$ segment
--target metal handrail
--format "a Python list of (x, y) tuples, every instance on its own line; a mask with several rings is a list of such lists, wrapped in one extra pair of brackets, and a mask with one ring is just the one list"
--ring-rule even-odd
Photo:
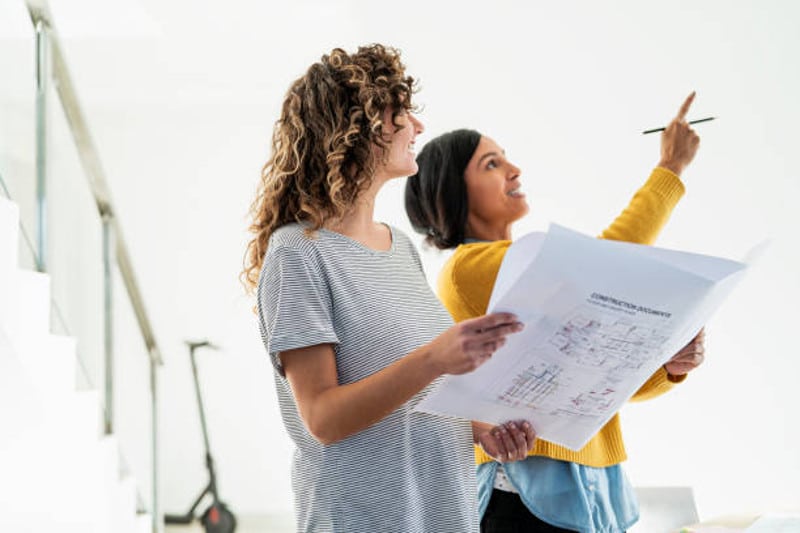
[(25, 0), (37, 37), (37, 186), (39, 270), (46, 270), (44, 225), (46, 200), (46, 119), (47, 101), (46, 97), (48, 73), (44, 65), (49, 66), (49, 74), (57, 93), (80, 160), (103, 225), (105, 352), (106, 357), (105, 410), (105, 433), (111, 433), (113, 428), (113, 330), (110, 259), (113, 248), (117, 264), (147, 350), (150, 368), (152, 481), (152, 532), (157, 533), (162, 529), (158, 489), (159, 481), (157, 385), (156, 367), (163, 365), (163, 359), (145, 308), (119, 222), (116, 217), (105, 175), (78, 100), (53, 23), (47, 0)]
[(59, 97), (83, 167), (87, 177), (100, 217), (111, 217), (117, 263), (134, 311), (150, 358), (156, 365), (163, 365), (163, 359), (154, 335), (133, 270), (128, 250), (117, 218), (111, 200), (107, 181), (81, 109), (61, 49), (59, 40), (53, 27), (50, 12), (46, 0), (25, 0), (34, 26), (42, 21), (49, 29), (52, 67), (52, 77), (56, 81), (55, 88)]

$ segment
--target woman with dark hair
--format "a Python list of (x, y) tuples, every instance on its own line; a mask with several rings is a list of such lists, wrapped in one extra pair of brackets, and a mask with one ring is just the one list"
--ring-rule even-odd
[[(405, 201), (407, 213), (416, 231), (425, 235), (426, 242), (441, 249), (455, 249), (438, 278), (438, 295), (457, 323), (485, 313), (502, 259), (511, 242), (511, 226), (528, 212), (528, 205), (520, 187), (520, 170), (506, 158), (504, 152), (492, 139), (472, 130), (461, 129), (439, 136), (426, 144), (417, 158), (418, 172), (407, 180)], [(550, 531), (613, 532), (624, 531), (639, 518), (635, 495), (619, 464), (626, 459), (619, 418), (616, 414), (579, 452), (539, 439), (524, 461), (501, 464), (476, 447), (480, 524), (483, 532)], [(661, 160), (627, 207), (602, 234), (602, 238), (652, 244), (685, 190), (679, 176), (693, 159), (700, 140), (684, 119), (695, 94), (691, 93), (661, 137)], [(669, 390), (704, 360), (703, 332), (651, 377), (633, 397), (634, 401), (652, 398)]]
[(334, 48), (290, 86), (274, 129), (271, 157), (263, 169), (259, 190), (251, 209), (253, 220), (243, 277), (250, 290), (257, 287), (259, 323), (264, 343), (273, 365), (281, 415), (296, 448), (291, 469), (298, 531), (343, 532), (387, 532), (478, 531), (472, 444), (479, 442), (487, 453), (503, 460), (524, 458), (536, 438), (529, 424), (511, 423), (489, 428), (462, 420), (414, 412), (414, 406), (443, 374), (461, 374), (476, 369), (522, 325), (509, 313), (498, 313), (455, 324), (427, 285), (417, 252), (409, 238), (397, 229), (373, 220), (375, 195), (388, 180), (417, 172), (413, 142), (424, 126), (411, 114), (414, 80), (406, 75), (397, 50), (373, 44), (352, 54)]

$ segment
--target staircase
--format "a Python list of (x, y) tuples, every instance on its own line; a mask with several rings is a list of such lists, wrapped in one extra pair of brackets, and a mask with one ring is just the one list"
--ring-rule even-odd
[(19, 219), (18, 206), (0, 196), (0, 533), (143, 533), (152, 531), (152, 518), (146, 514), (137, 514), (137, 489), (135, 480), (129, 476), (120, 476), (119, 447), (115, 436), (103, 435), (100, 397), (96, 391), (76, 391), (76, 343), (74, 339), (49, 333), (50, 297), (49, 276), (40, 273), (20, 270), (17, 265)]

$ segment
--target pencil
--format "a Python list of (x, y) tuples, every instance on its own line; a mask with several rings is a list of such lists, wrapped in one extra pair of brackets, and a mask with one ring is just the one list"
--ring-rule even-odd
[[(709, 117), (706, 118), (690, 121), (687, 123), (691, 125), (709, 121), (713, 120), (717, 117)], [(661, 127), (659, 128), (651, 129), (643, 131), (642, 134), (647, 134), (664, 131), (667, 127)]]

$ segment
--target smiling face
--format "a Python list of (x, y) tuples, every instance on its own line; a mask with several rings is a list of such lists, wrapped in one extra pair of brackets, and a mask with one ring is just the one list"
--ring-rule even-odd
[(520, 189), (520, 169), (506, 159), (504, 151), (490, 138), (482, 136), (478, 145), (470, 160), (464, 173), (464, 179), (466, 184), (468, 201), (467, 236), (483, 240), (510, 239), (510, 225), (526, 214), (529, 209), (525, 196)]
[(384, 111), (383, 120), (383, 126), (384, 138), (389, 142), (385, 160), (378, 164), (376, 171), (376, 176), (380, 176), (386, 179), (409, 176), (416, 173), (418, 169), (415, 150), (415, 142), (416, 136), (424, 131), (424, 125), (409, 111), (404, 109), (400, 111), (392, 121), (392, 108), (388, 108)]

